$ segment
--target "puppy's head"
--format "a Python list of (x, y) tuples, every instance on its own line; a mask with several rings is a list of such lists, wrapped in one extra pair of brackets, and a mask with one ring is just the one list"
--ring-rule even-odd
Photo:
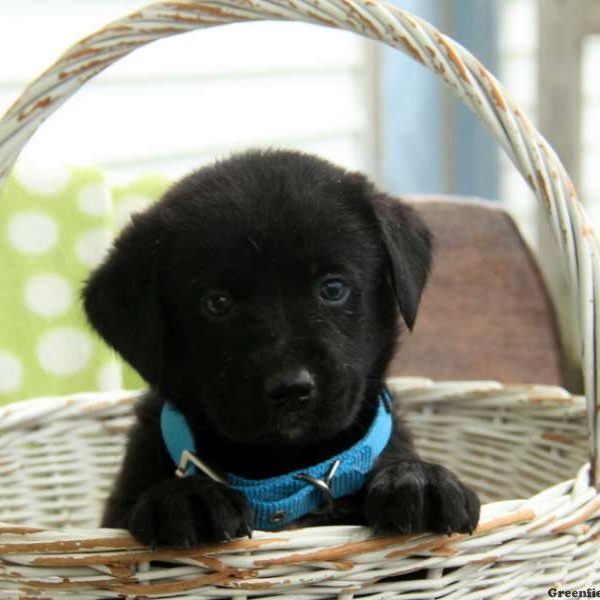
[(396, 344), (398, 307), (408, 328), (413, 325), (430, 263), (430, 233), (413, 209), (377, 192), (362, 175), (348, 172), (318, 158), (294, 152), (251, 151), (197, 171), (172, 187), (158, 203), (139, 217), (120, 235), (106, 261), (92, 274), (84, 290), (84, 307), (93, 326), (147, 381), (190, 413), (202, 415), (221, 436), (236, 442), (271, 445), (306, 443), (332, 436), (348, 427), (357, 417), (368, 386), (381, 381)]

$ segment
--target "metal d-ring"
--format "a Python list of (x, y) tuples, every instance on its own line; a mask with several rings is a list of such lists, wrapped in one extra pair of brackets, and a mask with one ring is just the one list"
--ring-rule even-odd
[(213, 481), (228, 485), (227, 481), (200, 459), (188, 450), (183, 450), (180, 456), (180, 460), (177, 468), (175, 472), (176, 476), (180, 478), (185, 477), (187, 474), (189, 462), (197, 467), (201, 471), (205, 473)]
[(324, 479), (315, 478), (305, 474), (300, 474), (295, 476), (296, 479), (300, 479), (309, 483), (322, 493), (324, 500), (324, 504), (320, 507), (314, 510), (312, 514), (322, 514), (328, 512), (333, 508), (334, 502), (334, 498), (331, 492), (330, 483), (342, 461), (337, 459), (332, 465)]

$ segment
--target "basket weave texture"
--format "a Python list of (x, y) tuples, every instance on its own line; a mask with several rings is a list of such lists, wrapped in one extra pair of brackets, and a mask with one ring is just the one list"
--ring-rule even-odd
[(598, 373), (600, 322), (596, 308), (600, 277), (599, 246), (573, 187), (557, 156), (495, 79), (470, 53), (422, 20), (383, 1), (367, 0), (181, 0), (154, 4), (109, 25), (70, 48), (54, 65), (30, 84), (0, 122), (0, 186), (25, 143), (43, 121), (90, 78), (137, 47), (168, 35), (237, 21), (294, 20), (346, 29), (396, 47), (440, 76), (481, 121), (506, 152), (545, 207), (567, 269), (579, 320), (586, 398), (549, 386), (502, 386), (493, 382), (434, 383), (423, 379), (398, 379), (391, 382), (392, 391), (405, 407), (423, 457), (449, 466), (479, 491), (484, 501), (481, 523), (474, 535), (374, 537), (363, 527), (329, 527), (258, 533), (252, 539), (189, 550), (149, 551), (121, 530), (97, 529), (99, 511), (120, 460), (135, 393), (91, 394), (26, 401), (0, 409), (0, 598), (240, 598), (255, 597), (311, 599), (322, 598), (521, 599), (547, 597), (548, 588), (582, 589), (600, 583), (600, 497), (594, 485), (598, 480)]

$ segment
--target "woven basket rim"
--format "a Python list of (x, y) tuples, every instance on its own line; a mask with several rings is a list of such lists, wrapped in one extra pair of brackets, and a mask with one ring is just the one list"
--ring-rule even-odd
[[(451, 566), (470, 557), (501, 556), (510, 551), (511, 545), (536, 542), (543, 535), (554, 539), (564, 532), (570, 536), (589, 527), (586, 523), (600, 514), (600, 497), (589, 484), (589, 465), (583, 464), (574, 479), (556, 483), (528, 498), (491, 502), (483, 505), (480, 525), (472, 536), (457, 534), (449, 536), (431, 534), (401, 535), (374, 538), (368, 528), (357, 526), (336, 526), (255, 533), (253, 538), (182, 550), (164, 549), (152, 551), (139, 544), (125, 530), (94, 528), (67, 529), (0, 523), (0, 555), (10, 560), (15, 573), (25, 566), (24, 578), (30, 582), (32, 568), (42, 578), (42, 571), (51, 574), (75, 567), (99, 573), (95, 585), (112, 593), (160, 594), (179, 589), (181, 580), (165, 571), (166, 567), (150, 567), (162, 584), (142, 580), (131, 583), (131, 574), (151, 561), (161, 561), (179, 569), (188, 564), (203, 566), (204, 571), (194, 579), (198, 585), (189, 590), (206, 590), (211, 581), (220, 588), (256, 590), (262, 585), (286, 586), (283, 579), (268, 575), (270, 569), (283, 569), (292, 574), (316, 568), (311, 578), (332, 577), (322, 570), (325, 564), (337, 574), (364, 569), (379, 569), (383, 561), (411, 562), (417, 557)], [(503, 385), (493, 381), (438, 382), (422, 377), (397, 377), (387, 381), (391, 390), (402, 399), (412, 397), (415, 407), (424, 402), (435, 405), (449, 401), (466, 407), (476, 400), (500, 402), (512, 413), (515, 406), (534, 411), (554, 410), (556, 415), (575, 414), (583, 421), (586, 412), (585, 399), (556, 386), (524, 385)], [(85, 393), (47, 398), (41, 398), (14, 405), (16, 412), (0, 410), (0, 442), (4, 420), (16, 419), (11, 430), (52, 426), (53, 420), (102, 418), (112, 411), (130, 410), (140, 391)], [(67, 589), (73, 592), (87, 589), (87, 583), (74, 578)], [(38, 411), (51, 403), (53, 412)], [(245, 565), (236, 569), (224, 565), (232, 563)], [(55, 589), (47, 582), (46, 592)], [(0, 592), (4, 577), (0, 571)]]

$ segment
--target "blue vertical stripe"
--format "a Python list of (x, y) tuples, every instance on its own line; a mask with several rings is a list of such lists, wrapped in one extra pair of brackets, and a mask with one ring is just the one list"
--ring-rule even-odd
[[(394, 49), (386, 47), (382, 53), (381, 107), (382, 113), (381, 125), (382, 155), (382, 174), (386, 188), (393, 193), (434, 193), (443, 189), (443, 149), (440, 144), (441, 134), (441, 123), (440, 82), (421, 65)], [(435, 24), (437, 20), (437, 2), (433, 0), (405, 0), (395, 4)]]
[[(454, 117), (456, 125), (456, 138), (450, 141), (456, 155), (457, 179), (457, 188), (455, 192), (464, 195), (474, 195), (492, 199), (499, 199), (499, 147), (475, 117), (462, 103), (457, 101), (455, 105)], [(496, 74), (498, 65), (497, 6), (496, 0), (452, 0), (453, 10), (452, 26), (454, 30), (449, 34), (472, 52), (487, 69)]]
[[(385, 186), (393, 193), (405, 194), (424, 193), (455, 193), (497, 199), (499, 190), (499, 154), (497, 145), (473, 115), (447, 90), (439, 78), (396, 50), (386, 48), (382, 51), (381, 106), (382, 174)], [(425, 19), (470, 50), (494, 73), (498, 65), (496, 0), (436, 0), (404, 0), (395, 2), (403, 8)]]

